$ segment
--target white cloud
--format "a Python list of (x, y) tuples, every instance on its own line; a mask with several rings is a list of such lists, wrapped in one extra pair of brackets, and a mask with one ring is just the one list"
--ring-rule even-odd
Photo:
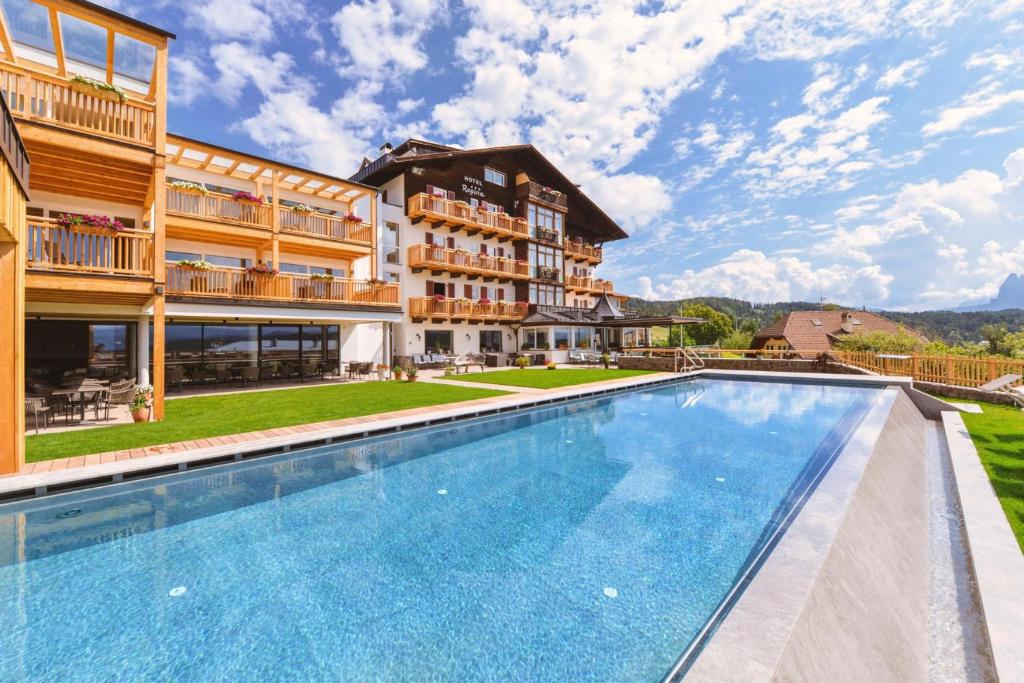
[(267, 42), (275, 36), (275, 28), (279, 28), (284, 24), (304, 17), (306, 12), (303, 2), (288, 0), (205, 0), (201, 2), (187, 2), (188, 22), (190, 26), (201, 31), (214, 40), (241, 40), (257, 42)]
[(331, 27), (339, 42), (342, 54), (339, 70), (342, 75), (374, 81), (397, 77), (423, 69), (427, 63), (427, 57), (422, 48), (422, 37), (436, 21), (445, 16), (447, 3), (443, 0), (362, 0), (345, 5), (331, 17)]
[(1024, 89), (1010, 90), (1003, 90), (1003, 82), (994, 81), (979, 89), (964, 95), (956, 105), (949, 106), (941, 110), (937, 119), (925, 125), (921, 132), (927, 137), (956, 131), (966, 126), (975, 120), (982, 118), (1006, 106), (1016, 103), (1024, 103)]
[(649, 277), (638, 277), (641, 296), (645, 298), (674, 299), (701, 296), (727, 296), (758, 302), (809, 300), (817, 297), (820, 290), (828, 293), (831, 298), (849, 303), (872, 302), (886, 299), (889, 295), (889, 286), (893, 279), (878, 266), (852, 267), (838, 264), (815, 268), (811, 263), (792, 256), (769, 256), (760, 251), (740, 248), (714, 265), (698, 270), (686, 270), (681, 274), (665, 278), (665, 282), (654, 285)]
[(905, 87), (912, 88), (916, 86), (919, 78), (927, 69), (927, 65), (923, 59), (911, 59), (889, 68), (880, 76), (876, 84), (879, 89), (888, 90), (898, 87)]

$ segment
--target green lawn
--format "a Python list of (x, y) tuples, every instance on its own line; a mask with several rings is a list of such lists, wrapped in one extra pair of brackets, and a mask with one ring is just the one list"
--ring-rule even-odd
[(26, 461), (30, 462), (212, 437), (456, 402), (502, 395), (500, 391), (425, 383), (368, 382), (348, 385), (332, 385), (276, 391), (251, 392), (217, 396), (200, 396), (166, 401), (165, 421), (104, 427), (60, 433), (34, 435), (26, 437)]
[[(962, 413), (962, 416), (1006, 515), (1021, 547), (1024, 552), (1024, 411), (1014, 407), (985, 403), (978, 403), (984, 412), (980, 414)], [(949, 402), (970, 402), (946, 398)]]
[(538, 369), (513, 369), (482, 373), (463, 374), (449, 377), (447, 379), (470, 382), (476, 382), (500, 385), (546, 389), (559, 388), (573, 385), (652, 374), (652, 371), (593, 368), (571, 369), (560, 368), (556, 370)]

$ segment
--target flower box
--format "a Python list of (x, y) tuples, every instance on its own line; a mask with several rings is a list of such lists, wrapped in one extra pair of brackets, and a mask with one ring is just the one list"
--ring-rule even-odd
[(342, 220), (346, 222), (357, 223), (362, 223), (364, 219), (355, 214), (349, 213), (342, 217)]
[(89, 227), (107, 231), (118, 232), (128, 230), (127, 226), (116, 219), (112, 219), (107, 216), (95, 215), (60, 214), (56, 220), (57, 224), (63, 228), (69, 229), (75, 227)]
[(182, 193), (198, 195), (206, 195), (210, 191), (202, 184), (196, 183), (189, 181), (174, 181), (168, 184), (173, 189)]
[(73, 91), (107, 101), (122, 103), (126, 100), (126, 94), (124, 90), (118, 87), (108, 83), (77, 75), (69, 79), (70, 87)]
[(246, 268), (246, 273), (250, 275), (278, 275), (278, 270), (271, 267), (264, 263), (260, 263)]
[(241, 192), (236, 192), (231, 195), (232, 199), (237, 202), (247, 203), (259, 205), (263, 204), (264, 202), (263, 198), (248, 192), (240, 191)]
[(180, 260), (175, 263), (177, 267), (195, 270), (207, 271), (214, 269), (214, 265), (204, 260)]

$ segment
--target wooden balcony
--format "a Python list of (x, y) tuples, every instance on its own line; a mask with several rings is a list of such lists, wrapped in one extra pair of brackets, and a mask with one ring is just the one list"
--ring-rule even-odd
[(197, 191), (177, 188), (168, 184), (166, 188), (167, 194), (167, 214), (268, 229), (272, 229), (272, 206), (268, 204), (234, 199), (229, 195), (213, 192), (201, 193)]
[(300, 302), (321, 304), (327, 307), (344, 307), (352, 305), (377, 306), (399, 306), (398, 284), (373, 282), (340, 278), (329, 280), (290, 274), (257, 274), (238, 269), (224, 268), (200, 269), (168, 263), (166, 275), (168, 295), (217, 299), (274, 301), (284, 303)]
[(524, 302), (492, 302), (486, 303), (465, 299), (429, 297), (410, 297), (409, 302), (409, 315), (414, 321), (435, 320), (478, 322), (512, 322), (523, 319), (528, 311), (528, 304)]
[(340, 241), (355, 242), (368, 246), (373, 244), (373, 228), (369, 223), (357, 221), (348, 221), (339, 216), (334, 216), (316, 212), (310, 213), (298, 212), (282, 207), (278, 209), (280, 229), (285, 232)]
[(603, 279), (571, 275), (567, 275), (565, 281), (565, 286), (566, 290), (596, 294), (607, 293), (612, 294), (615, 290), (612, 282)]
[(600, 263), (603, 259), (603, 248), (586, 244), (581, 241), (566, 239), (564, 243), (565, 257), (580, 262)]
[(154, 246), (152, 232), (133, 230), (116, 231), (81, 225), (64, 227), (51, 219), (28, 217), (26, 253), (28, 268), (32, 270), (62, 271), (93, 275), (129, 276), (151, 278), (153, 271)]
[(151, 148), (155, 145), (156, 114), (154, 104), (128, 95), (121, 101), (98, 96), (62, 77), (43, 74), (5, 64), (0, 67), (0, 92), (6, 99), (13, 115), (18, 118), (41, 122), (122, 142), (126, 142)]
[(448, 227), (452, 233), (463, 229), (468, 235), (481, 234), (487, 237), (496, 237), (500, 241), (529, 238), (529, 229), (525, 219), (483, 210), (475, 208), (464, 202), (449, 200), (424, 193), (419, 193), (409, 198), (407, 214), (414, 224), (424, 220), (433, 228)]
[(470, 252), (463, 250), (451, 249), (436, 245), (419, 244), (410, 246), (408, 250), (408, 264), (414, 273), (426, 269), (436, 273), (446, 272), (458, 275), (466, 274), (469, 279), (476, 279), (481, 277), (485, 280), (512, 280), (529, 278), (529, 264), (524, 261)]

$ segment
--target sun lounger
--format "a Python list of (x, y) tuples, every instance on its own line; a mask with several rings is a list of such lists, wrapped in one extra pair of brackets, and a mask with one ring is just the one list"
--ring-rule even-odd
[(1021, 380), (1023, 376), (1016, 374), (1008, 374), (1000, 377), (979, 387), (981, 390), (1002, 393), (1009, 395), (1018, 406), (1024, 407), (1024, 387), (1014, 387), (1013, 384)]

